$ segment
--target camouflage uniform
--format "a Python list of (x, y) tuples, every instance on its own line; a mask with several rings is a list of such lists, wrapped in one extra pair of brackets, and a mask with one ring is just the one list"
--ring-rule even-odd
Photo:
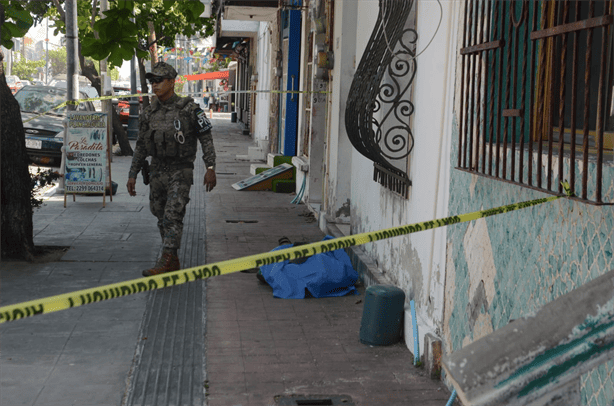
[[(150, 211), (158, 218), (158, 226), (165, 249), (176, 249), (180, 248), (183, 226), (183, 219), (189, 199), (190, 188), (193, 183), (193, 171), (197, 150), (197, 140), (201, 144), (206, 167), (214, 167), (216, 158), (211, 131), (212, 127), (203, 110), (191, 98), (174, 95), (162, 103), (156, 98), (143, 112), (139, 121), (139, 133), (128, 178), (136, 178), (147, 156), (152, 156), (150, 168)], [(152, 71), (158, 75), (161, 69), (155, 70), (162, 64), (172, 69), (170, 65), (159, 63)], [(183, 134), (184, 140), (178, 134), (177, 125)]]

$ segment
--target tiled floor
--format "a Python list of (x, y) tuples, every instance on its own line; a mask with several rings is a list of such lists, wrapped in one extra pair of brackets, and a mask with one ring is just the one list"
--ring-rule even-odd
[[(422, 370), (413, 366), (413, 358), (403, 343), (382, 347), (373, 347), (360, 343), (359, 336), (365, 288), (359, 288), (360, 295), (332, 298), (292, 300), (273, 298), (271, 287), (258, 281), (253, 273), (235, 273), (206, 280), (206, 381), (208, 406), (255, 405), (276, 405), (275, 396), (287, 394), (317, 395), (328, 396), (345, 394), (351, 396), (356, 405), (445, 405), (451, 394), (442, 383), (423, 376)], [(306, 206), (290, 204), (295, 195), (266, 192), (238, 192), (228, 186), (249, 176), (249, 162), (236, 160), (234, 155), (218, 151), (217, 172), (236, 174), (218, 176), (218, 187), (207, 198), (207, 229), (206, 238), (208, 263), (267, 251), (277, 246), (279, 238), (286, 236), (292, 241), (318, 241), (324, 236), (315, 223), (305, 216)], [(215, 139), (217, 150), (225, 151), (222, 146), (246, 139), (244, 153), (249, 145), (247, 137), (231, 131), (221, 131)], [(256, 220), (258, 223), (226, 223), (229, 219)]]

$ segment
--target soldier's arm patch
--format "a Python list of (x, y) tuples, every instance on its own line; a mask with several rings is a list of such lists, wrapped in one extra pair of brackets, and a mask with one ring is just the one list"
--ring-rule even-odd
[(197, 129), (198, 133), (202, 134), (212, 129), (212, 125), (208, 118), (206, 116), (205, 112), (200, 108), (199, 108), (195, 110), (196, 117), (196, 121), (198, 125)]

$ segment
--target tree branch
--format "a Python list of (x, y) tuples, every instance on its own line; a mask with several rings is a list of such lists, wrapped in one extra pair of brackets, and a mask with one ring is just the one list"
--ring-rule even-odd
[(55, 5), (61, 17), (62, 21), (66, 24), (66, 15), (64, 10), (61, 6), (59, 2), (59, 0), (53, 0), (53, 2)]
[(94, 30), (95, 16), (96, 18), (97, 1), (99, 0), (93, 0), (92, 11), (92, 15), (90, 24), (93, 31), (94, 35), (96, 39), (100, 39), (99, 38), (98, 32)]
[(166, 36), (162, 36), (162, 37), (155, 40), (148, 44), (145, 50), (147, 50), (153, 45), (161, 41), (166, 39), (168, 37)]

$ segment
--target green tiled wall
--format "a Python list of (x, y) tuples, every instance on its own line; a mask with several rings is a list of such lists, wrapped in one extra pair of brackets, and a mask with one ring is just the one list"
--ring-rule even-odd
[[(614, 268), (614, 208), (610, 206), (594, 206), (565, 199), (485, 219), (495, 267), (494, 284), (494, 296), (491, 303), (484, 303), (480, 309), (495, 330), (520, 317), (530, 315), (547, 303), (592, 279)], [(446, 294), (451, 294), (452, 309), (444, 327), (447, 332), (451, 352), (462, 347), (464, 341), (474, 341), (474, 331), (468, 305), (472, 299), (469, 295), (470, 273), (477, 271), (469, 268), (466, 259), (465, 235), (471, 223), (451, 225), (447, 230), (449, 263), (454, 263), (446, 272), (454, 272), (453, 286), (446, 286)], [(449, 213), (455, 215), (548, 196), (540, 192), (451, 169)], [(583, 404), (593, 406), (610, 406), (614, 404), (614, 362), (611, 361), (583, 376), (581, 381)], [(453, 135), (451, 163), (457, 162), (457, 135)], [(610, 180), (614, 169), (607, 168)]]

